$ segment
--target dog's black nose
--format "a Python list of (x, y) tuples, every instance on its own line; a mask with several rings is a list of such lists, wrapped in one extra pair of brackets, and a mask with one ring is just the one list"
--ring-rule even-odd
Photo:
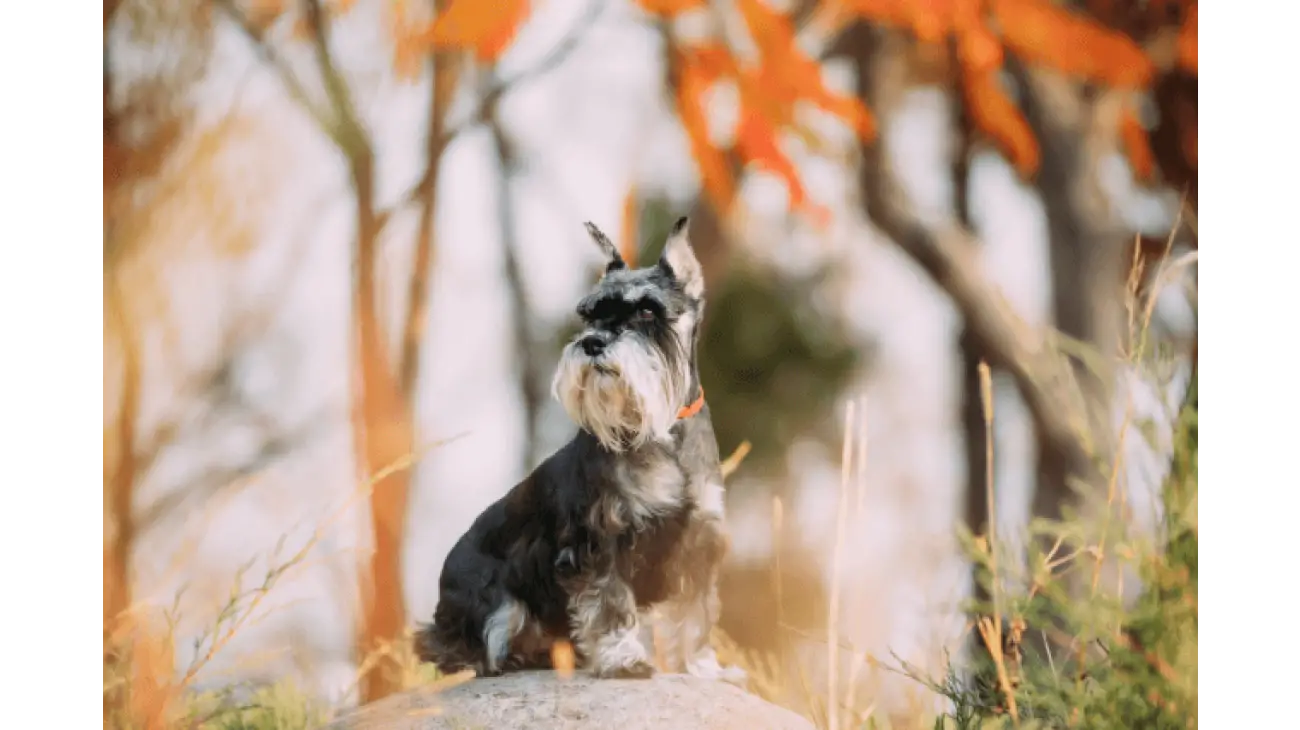
[(585, 354), (589, 357), (594, 357), (600, 355), (604, 350), (606, 346), (604, 339), (596, 335), (590, 335), (583, 338), (579, 343)]

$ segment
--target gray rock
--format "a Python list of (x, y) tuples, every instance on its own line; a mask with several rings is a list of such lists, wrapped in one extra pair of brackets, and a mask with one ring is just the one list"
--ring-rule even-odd
[(475, 679), (447, 689), (416, 689), (378, 701), (336, 719), (326, 730), (498, 730), (558, 728), (569, 730), (644, 730), (663, 728), (673, 730), (812, 730), (813, 724), (800, 716), (729, 684), (682, 675), (661, 675), (649, 680), (597, 680), (581, 673), (566, 679), (551, 672), (521, 672), (494, 678)]

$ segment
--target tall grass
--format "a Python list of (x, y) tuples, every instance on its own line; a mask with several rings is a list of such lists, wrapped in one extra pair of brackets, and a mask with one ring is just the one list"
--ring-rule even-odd
[[(132, 605), (111, 619), (113, 631), (106, 625), (104, 655), (105, 728), (113, 730), (185, 730), (237, 728), (264, 730), (303, 730), (320, 726), (330, 717), (328, 707), (290, 681), (255, 688), (230, 687), (220, 691), (198, 692), (195, 685), (201, 674), (245, 627), (256, 621), (269, 596), (286, 575), (303, 566), (324, 535), (387, 477), (410, 468), (424, 453), (461, 436), (432, 442), (378, 470), (319, 524), (300, 548), (286, 555), (283, 537), (273, 550), (269, 566), (260, 580), (250, 587), (245, 583), (253, 561), (238, 570), (227, 598), (210, 625), (194, 639), (190, 659), (183, 667), (176, 666), (179, 595), (175, 604), (161, 613), (143, 605)], [(399, 686), (411, 687), (432, 679), (431, 671), (415, 659), (409, 630), (404, 638), (379, 647), (360, 659), (354, 690), (380, 663), (397, 667)]]
[[(1125, 491), (1121, 487), (1123, 445), (1137, 430), (1130, 396), (1117, 431), (1116, 457), (1105, 467), (1101, 493), (1083, 493), (1077, 510), (1066, 509), (1062, 520), (1035, 519), (1026, 527), (1027, 540), (1009, 541), (998, 534), (994, 490), (993, 397), (988, 367), (981, 366), (981, 399), (984, 409), (988, 535), (959, 534), (960, 544), (988, 598), (965, 607), (982, 647), (960, 667), (952, 661), (935, 677), (894, 656), (887, 661), (844, 643), (839, 627), (845, 580), (839, 568), (847, 514), (862, 512), (866, 429), (854, 422), (853, 411), (866, 412), (861, 404), (848, 404), (843, 440), (841, 492), (831, 559), (833, 580), (827, 615), (825, 688), (814, 691), (799, 658), (748, 653), (717, 632), (720, 655), (749, 669), (752, 689), (766, 699), (797, 709), (823, 730), (886, 727), (890, 722), (875, 716), (873, 698), (856, 697), (857, 671), (865, 665), (906, 676), (944, 702), (946, 711), (892, 719), (910, 728), (1195, 728), (1197, 716), (1197, 381), (1194, 361), (1191, 379), (1175, 421), (1169, 469), (1158, 494), (1162, 515), (1156, 534), (1141, 534), (1127, 528)], [(1156, 299), (1181, 269), (1196, 262), (1195, 253), (1165, 263), (1151, 278), (1152, 286), (1140, 287), (1146, 273), (1135, 265), (1126, 290), (1127, 331), (1116, 366), (1149, 373), (1157, 359), (1150, 334)], [(784, 598), (780, 578), (782, 504), (777, 500), (773, 509), (775, 583), (779, 614)], [(841, 686), (842, 656), (849, 657), (849, 681)], [(782, 630), (815, 639), (792, 628), (778, 617)], [(854, 506), (847, 493), (856, 483), (859, 498)], [(1026, 546), (1024, 556), (1011, 561), (1017, 545)], [(1095, 365), (1096, 354), (1076, 353)], [(1137, 586), (1125, 584), (1126, 576), (1137, 576)]]

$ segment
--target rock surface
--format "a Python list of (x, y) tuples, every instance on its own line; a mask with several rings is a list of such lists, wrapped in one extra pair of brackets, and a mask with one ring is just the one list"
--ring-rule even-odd
[(661, 675), (649, 680), (597, 680), (582, 674), (565, 679), (552, 672), (523, 672), (492, 678), (474, 679), (451, 688), (420, 688), (381, 700), (336, 719), (326, 730), (500, 730), (554, 728), (570, 730), (644, 730), (664, 728), (674, 730), (812, 730), (813, 725), (800, 716), (729, 684), (681, 675)]

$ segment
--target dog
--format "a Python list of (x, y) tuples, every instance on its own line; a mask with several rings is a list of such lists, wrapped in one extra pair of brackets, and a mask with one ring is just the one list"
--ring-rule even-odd
[(507, 671), (551, 667), (551, 647), (559, 640), (569, 641), (583, 667), (599, 678), (646, 678), (655, 674), (654, 657), (664, 670), (743, 684), (744, 670), (721, 666), (708, 640), (719, 615), (718, 572), (728, 546), (718, 450), (695, 361), (705, 299), (702, 268), (692, 249), (684, 216), (674, 224), (658, 263), (641, 269), (629, 268), (609, 238), (590, 222), (584, 225), (606, 260), (602, 277), (576, 308), (584, 328), (563, 350), (551, 391), (580, 428), (572, 439), (479, 516), (446, 557), (440, 578), (439, 599), (432, 622), (417, 628), (416, 655), (447, 673), (473, 669), (478, 676), (495, 676)]

